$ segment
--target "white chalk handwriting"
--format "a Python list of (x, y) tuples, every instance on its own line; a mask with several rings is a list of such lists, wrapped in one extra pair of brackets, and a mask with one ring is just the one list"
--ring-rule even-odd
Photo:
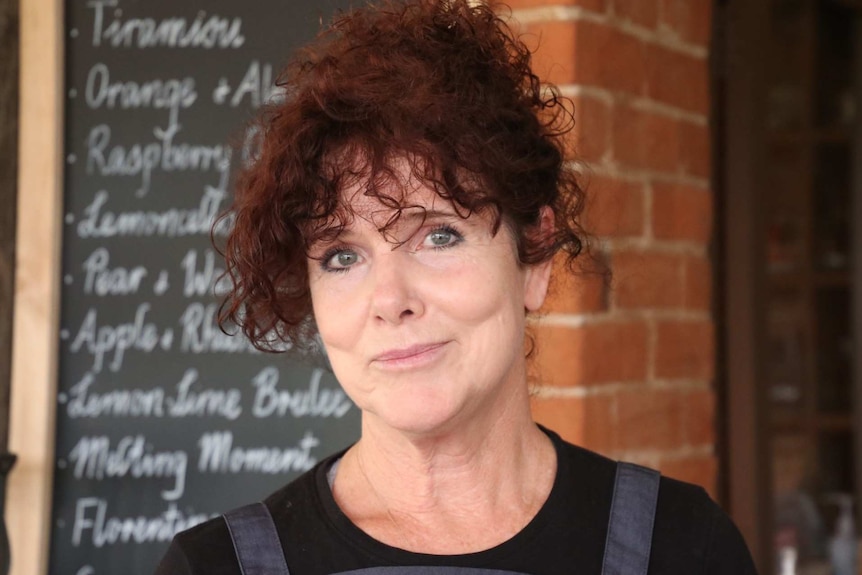
[[(197, 206), (192, 208), (169, 208), (163, 211), (137, 210), (116, 212), (105, 209), (109, 199), (109, 192), (102, 190), (97, 192), (89, 205), (84, 208), (85, 217), (79, 221), (76, 230), (79, 238), (104, 238), (134, 236), (142, 236), (181, 237), (193, 235), (209, 235), (215, 221), (221, 210), (227, 195), (223, 189), (207, 186)], [(213, 230), (217, 234), (227, 233), (228, 224)]]
[(90, 0), (87, 5), (94, 12), (92, 40), (92, 45), (96, 47), (102, 46), (145, 49), (160, 47), (183, 48), (240, 48), (245, 44), (245, 38), (241, 31), (242, 25), (241, 17), (229, 18), (214, 15), (208, 15), (201, 10), (191, 22), (187, 18), (175, 17), (162, 19), (146, 18), (135, 18), (123, 19), (121, 11), (115, 10), (118, 4), (117, 0)]
[(169, 110), (169, 125), (178, 125), (179, 109), (189, 109), (197, 99), (195, 80), (191, 75), (181, 78), (157, 79), (141, 82), (131, 80), (111, 82), (110, 71), (105, 63), (95, 63), (88, 73), (85, 89), (85, 102), (90, 109), (118, 109), (123, 110), (147, 108)]
[(265, 104), (276, 103), (283, 100), (285, 96), (285, 87), (275, 85), (273, 81), (274, 76), (272, 64), (262, 63), (257, 60), (252, 60), (249, 65), (243, 77), (234, 89), (230, 84), (227, 78), (221, 78), (218, 85), (213, 91), (213, 99), (214, 103), (221, 105), (226, 103), (235, 108), (247, 104), (254, 108), (258, 108)]
[(89, 309), (70, 347), (70, 351), (74, 353), (84, 350), (93, 355), (92, 371), (97, 373), (102, 370), (106, 358), (109, 358), (108, 368), (112, 371), (118, 371), (122, 366), (126, 351), (133, 350), (149, 353), (159, 346), (169, 349), (172, 339), (172, 331), (166, 330), (160, 334), (157, 325), (146, 318), (151, 307), (149, 303), (143, 302), (138, 305), (133, 320), (112, 325), (98, 325), (98, 312), (96, 308)]
[[(197, 250), (192, 249), (188, 251), (180, 264), (185, 272), (183, 290), (184, 297), (198, 297), (210, 295), (222, 295), (228, 292), (231, 286), (230, 278), (224, 275), (224, 269), (216, 266), (217, 254), (211, 249), (205, 249), (201, 259)], [(199, 268), (199, 259), (203, 260)]]
[(130, 388), (113, 389), (105, 391), (94, 391), (95, 375), (89, 371), (75, 384), (69, 389), (66, 408), (67, 415), (71, 418), (128, 417), (155, 418), (217, 417), (232, 421), (238, 419), (243, 412), (242, 401), (242, 392), (236, 388), (221, 389), (212, 387), (202, 387), (199, 381), (200, 377), (198, 369), (188, 367), (176, 385), (174, 395), (168, 395), (163, 387), (159, 386), (150, 389)]
[(204, 514), (192, 514), (184, 513), (178, 509), (175, 503), (170, 503), (167, 509), (155, 516), (118, 517), (109, 515), (108, 500), (101, 498), (91, 497), (77, 499), (71, 541), (73, 546), (79, 547), (85, 540), (97, 548), (122, 543), (169, 542), (176, 533), (208, 520), (216, 515)]
[(106, 248), (100, 247), (93, 251), (91, 255), (85, 260), (82, 266), (85, 273), (84, 293), (100, 296), (134, 294), (138, 292), (142, 281), (148, 272), (143, 266), (136, 266), (130, 269), (122, 267), (109, 268), (110, 253)]
[(170, 417), (209, 416), (218, 416), (230, 420), (236, 420), (242, 413), (241, 401), (243, 397), (239, 389), (231, 388), (226, 390), (193, 388), (199, 379), (198, 369), (188, 368), (184, 374), (182, 379), (177, 386), (177, 396), (168, 398), (166, 403)]
[(67, 414), (71, 419), (82, 418), (94, 418), (107, 416), (120, 417), (164, 417), (165, 391), (160, 387), (149, 389), (116, 389), (101, 393), (91, 391), (91, 387), (95, 381), (95, 375), (91, 372), (87, 372), (82, 379), (69, 389), (69, 398), (66, 408)]
[(244, 353), (257, 354), (261, 353), (247, 338), (240, 334), (231, 335), (222, 331), (217, 322), (218, 314), (218, 304), (206, 304), (199, 302), (190, 303), (179, 319), (181, 331), (179, 348), (181, 352), (196, 354), (211, 353)]
[(157, 169), (167, 172), (199, 171), (203, 172), (216, 171), (224, 178), (229, 173), (231, 150), (226, 144), (201, 144), (175, 143), (174, 138), (182, 127), (176, 123), (171, 123), (165, 128), (156, 127), (152, 130), (155, 141), (143, 144), (138, 143), (128, 146), (111, 144), (112, 130), (108, 124), (99, 124), (91, 128), (87, 141), (87, 173), (107, 176), (140, 177), (141, 181), (140, 186), (134, 193), (138, 196), (144, 196), (150, 191), (152, 172)]
[(229, 431), (220, 431), (203, 434), (198, 443), (200, 450), (197, 468), (200, 473), (238, 474), (242, 473), (280, 474), (292, 472), (302, 472), (311, 469), (317, 461), (311, 454), (312, 450), (320, 445), (320, 441), (311, 431), (307, 431), (294, 447), (238, 447), (233, 444), (234, 440), (233, 433)]
[(174, 481), (171, 489), (161, 491), (162, 498), (169, 501), (177, 500), (183, 495), (185, 488), (188, 457), (185, 451), (180, 450), (166, 451), (154, 451), (151, 445), (147, 443), (143, 435), (121, 437), (112, 447), (110, 438), (106, 435), (81, 437), (68, 456), (70, 462), (74, 463), (73, 476), (77, 479), (99, 480), (129, 477), (136, 479), (145, 478), (166, 478)]
[(255, 376), (252, 382), (256, 389), (251, 413), (258, 418), (265, 418), (275, 415), (281, 417), (289, 414), (294, 417), (328, 417), (341, 418), (348, 412), (353, 404), (340, 388), (328, 389), (320, 389), (320, 381), (324, 372), (319, 367), (313, 371), (307, 389), (288, 390), (278, 389), (279, 373), (277, 368), (271, 366), (265, 368)]

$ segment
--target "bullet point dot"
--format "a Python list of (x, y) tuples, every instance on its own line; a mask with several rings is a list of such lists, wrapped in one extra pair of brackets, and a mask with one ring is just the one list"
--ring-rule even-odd
[(58, 519), (56, 523), (57, 527), (62, 529), (63, 528), (64, 528), (66, 524), (64, 520), (62, 519)]
[(78, 34), (78, 30), (73, 28), (69, 32), (70, 37), (75, 38), (77, 38)]
[(73, 88), (69, 90), (68, 95), (69, 97), (73, 99), (76, 98), (77, 94), (77, 90)]
[(64, 276), (64, 283), (67, 285), (71, 285), (73, 282), (73, 276), (69, 274), (68, 274)]
[(70, 335), (68, 330), (63, 329), (63, 330), (60, 331), (60, 335), (61, 339), (65, 340), (68, 339), (69, 335)]
[(67, 468), (67, 464), (65, 460), (63, 459), (59, 459), (57, 463), (58, 468), (63, 469)]
[(67, 395), (64, 393), (59, 393), (58, 396), (58, 402), (61, 403), (66, 403), (67, 399)]
[(69, 164), (73, 164), (76, 162), (76, 158), (75, 154), (69, 154), (67, 157), (67, 161)]
[(73, 214), (69, 213), (68, 215), (67, 213), (64, 219), (65, 223), (70, 224), (74, 223), (75, 218)]

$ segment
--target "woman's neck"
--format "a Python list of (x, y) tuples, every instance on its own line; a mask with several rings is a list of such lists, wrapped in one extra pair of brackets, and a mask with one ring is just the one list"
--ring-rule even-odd
[[(531, 421), (528, 409), (508, 412), (487, 422), (477, 418), (452, 431), (420, 436), (393, 432), (372, 416), (363, 416), (363, 438), (346, 453), (339, 467), (333, 491), (337, 502), (348, 517), (371, 536), (388, 544), (418, 552), (447, 554), (473, 552), (492, 547), (506, 540), (522, 529), (535, 515), (550, 493), (556, 469), (556, 456), (550, 439)], [(449, 538), (441, 538), (441, 533), (450, 534)]]

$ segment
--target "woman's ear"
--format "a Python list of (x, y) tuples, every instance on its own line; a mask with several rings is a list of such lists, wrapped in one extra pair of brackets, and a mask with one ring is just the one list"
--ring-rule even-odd
[[(549, 286), (553, 260), (550, 258), (542, 262), (526, 266), (524, 290), (524, 307), (529, 312), (534, 312), (539, 310), (544, 302)], [(543, 243), (552, 241), (555, 225), (553, 210), (549, 206), (545, 206), (540, 209), (539, 223), (530, 231), (531, 239)]]

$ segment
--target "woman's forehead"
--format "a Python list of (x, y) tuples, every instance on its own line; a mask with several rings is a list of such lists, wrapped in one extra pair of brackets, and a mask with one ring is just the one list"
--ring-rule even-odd
[(312, 227), (306, 230), (307, 240), (312, 243), (330, 240), (355, 227), (367, 226), (387, 235), (392, 232), (401, 237), (406, 226), (417, 230), (426, 220), (447, 219), (471, 220), (477, 218), (484, 220), (486, 210), (471, 209), (454, 200), (452, 186), (457, 186), (457, 195), (471, 203), (471, 195), (484, 196), (477, 177), (465, 175), (455, 178), (443, 178), (433, 166), (431, 160), (407, 155), (389, 155), (383, 162), (377, 163), (363, 153), (348, 153), (343, 150), (329, 165), (332, 181), (337, 189), (336, 205), (325, 221), (318, 220)]
[(450, 200), (443, 198), (428, 186), (411, 190), (400, 196), (391, 196), (397, 203), (365, 194), (360, 191), (344, 195), (339, 213), (323, 233), (323, 237), (337, 238), (351, 236), (364, 230), (383, 235), (389, 241), (396, 245), (405, 242), (427, 223), (450, 222), (454, 220), (461, 222), (471, 221), (476, 219), (463, 209), (458, 209)]
[(451, 200), (445, 199), (429, 185), (414, 180), (404, 186), (386, 186), (372, 190), (365, 186), (356, 186), (343, 190), (339, 196), (339, 207), (345, 212), (353, 216), (382, 225), (396, 214), (403, 216), (432, 212), (457, 215), (464, 211), (456, 208)]

